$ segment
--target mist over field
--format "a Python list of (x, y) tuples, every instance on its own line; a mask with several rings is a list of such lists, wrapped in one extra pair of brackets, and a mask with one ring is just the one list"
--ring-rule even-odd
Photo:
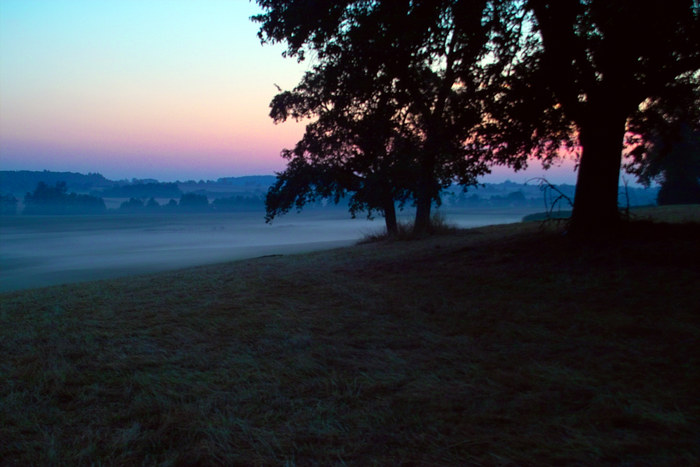
[[(261, 212), (249, 212), (206, 214), (110, 214), (98, 216), (5, 216), (0, 222), (0, 292), (89, 280), (103, 279), (276, 254), (288, 254), (349, 245), (369, 234), (379, 232), (383, 227), (383, 220), (351, 219), (345, 210), (311, 210), (300, 213), (291, 213), (277, 219), (271, 224), (265, 224)], [(445, 214), (447, 222), (462, 227), (518, 222), (533, 209), (513, 208), (475, 211), (463, 209), (447, 210)]]
[[(216, 180), (163, 183), (156, 180), (109, 180), (99, 174), (84, 174), (68, 172), (0, 171), (0, 292), (95, 279), (103, 279), (268, 255), (288, 254), (349, 245), (368, 235), (374, 235), (385, 230), (384, 219), (367, 220), (362, 214), (352, 220), (345, 200), (336, 206), (324, 200), (307, 205), (302, 213), (291, 212), (275, 218), (271, 224), (265, 224), (265, 198), (275, 176), (224, 177)], [(485, 184), (466, 191), (456, 186), (444, 191), (439, 212), (448, 224), (463, 228), (517, 222), (527, 215), (551, 208), (555, 196), (560, 193), (573, 198), (574, 185), (559, 185), (556, 192), (548, 192), (535, 182), (526, 184), (507, 181), (499, 184)], [(626, 195), (620, 200), (635, 205), (654, 204), (657, 190), (632, 189), (620, 191)], [(409, 208), (398, 212), (399, 222), (413, 223), (415, 211)], [(556, 207), (566, 209), (566, 203), (562, 202)]]

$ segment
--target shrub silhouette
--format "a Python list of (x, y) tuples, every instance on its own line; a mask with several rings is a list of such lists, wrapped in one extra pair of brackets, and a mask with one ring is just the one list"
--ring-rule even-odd
[(55, 186), (50, 186), (40, 181), (33, 192), (25, 194), (24, 203), (25, 205), (24, 214), (94, 214), (106, 212), (106, 207), (102, 198), (89, 195), (72, 193), (67, 193), (67, 186), (65, 182), (57, 182)]
[(180, 210), (192, 212), (195, 211), (204, 211), (208, 210), (209, 206), (208, 199), (206, 195), (202, 195), (194, 193), (187, 193), (182, 195), (179, 202), (179, 206)]
[(18, 200), (11, 194), (3, 195), (0, 195), (0, 215), (17, 215), (17, 208)]
[(124, 201), (120, 206), (120, 210), (127, 211), (139, 211), (143, 209), (144, 205), (143, 201), (137, 198), (132, 197), (128, 201)]

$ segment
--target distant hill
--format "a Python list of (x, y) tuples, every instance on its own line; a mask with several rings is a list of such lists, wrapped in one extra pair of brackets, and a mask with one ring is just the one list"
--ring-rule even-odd
[(266, 192), (275, 179), (274, 175), (264, 175), (220, 178), (214, 181), (208, 181), (160, 182), (153, 179), (111, 180), (98, 173), (83, 174), (72, 172), (58, 172), (46, 171), (0, 171), (0, 193), (7, 194), (12, 194), (19, 198), (34, 190), (39, 182), (52, 186), (59, 182), (65, 182), (69, 191), (79, 193), (89, 193), (109, 197), (129, 197), (133, 196), (146, 197), (177, 197), (183, 192), (204, 192), (212, 197), (217, 197)]

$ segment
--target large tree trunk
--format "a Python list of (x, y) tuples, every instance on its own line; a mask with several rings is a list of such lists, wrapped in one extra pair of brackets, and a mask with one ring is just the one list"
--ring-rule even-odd
[(624, 112), (602, 105), (595, 108), (580, 126), (580, 139), (582, 151), (578, 173), (572, 219), (572, 232), (579, 234), (599, 233), (606, 234), (619, 223), (618, 199), (619, 181), (626, 116)]
[(397, 236), (398, 232), (398, 228), (395, 205), (393, 198), (389, 197), (389, 199), (387, 200), (383, 209), (386, 228), (388, 236), (393, 237)]

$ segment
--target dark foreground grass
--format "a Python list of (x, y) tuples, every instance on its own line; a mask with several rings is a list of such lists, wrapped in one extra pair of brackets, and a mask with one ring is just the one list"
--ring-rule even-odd
[(0, 460), (7, 465), (151, 464), (170, 465), (399, 465), (697, 465), (700, 461), (700, 290), (700, 226), (637, 224), (615, 239), (575, 245), (556, 231), (533, 223), (471, 230), (418, 241), (364, 244), (352, 248), (288, 257), (270, 257), (149, 276), (49, 288), (0, 295)]

